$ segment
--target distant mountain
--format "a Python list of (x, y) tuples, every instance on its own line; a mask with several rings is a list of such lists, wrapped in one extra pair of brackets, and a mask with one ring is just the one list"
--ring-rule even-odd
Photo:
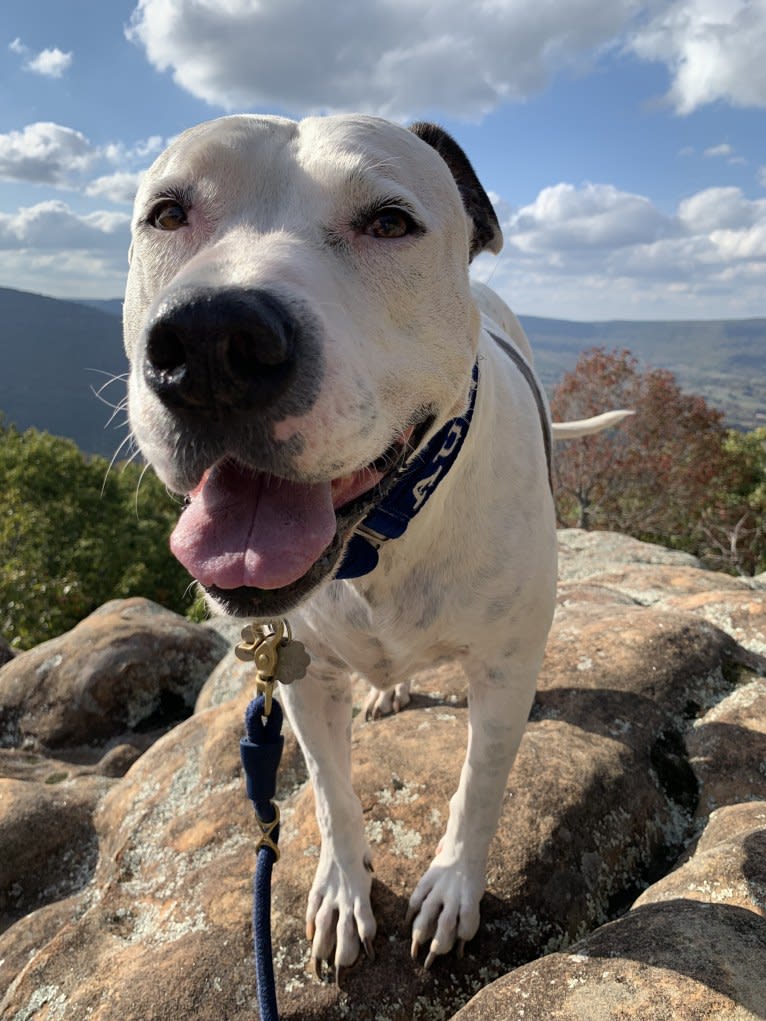
[(725, 411), (729, 425), (750, 429), (766, 423), (766, 318), (739, 320), (702, 321), (616, 321), (589, 323), (519, 316), (535, 353), (536, 366), (547, 388), (554, 386), (565, 372), (573, 367), (581, 351), (594, 346), (630, 350), (645, 367), (669, 369), (674, 372), (684, 390), (701, 394), (712, 404)]
[(101, 388), (104, 400), (116, 405), (125, 397), (125, 380), (108, 381), (113, 377), (126, 373), (127, 364), (122, 345), (121, 321), (113, 314), (72, 301), (66, 301), (0, 287), (0, 412), (21, 430), (31, 426), (74, 439), (83, 451), (111, 456), (128, 431), (116, 424), (125, 421), (125, 412), (117, 413), (113, 426), (106, 426), (113, 411), (92, 392)]
[(87, 300), (79, 299), (78, 303), (101, 311), (121, 319), (122, 315), (123, 303), (122, 297), (113, 299), (101, 300)]
[[(102, 387), (103, 398), (116, 405), (126, 396), (124, 379), (108, 380), (127, 371), (121, 328), (122, 300), (66, 301), (0, 287), (0, 411), (21, 430), (30, 426), (74, 439), (84, 451), (111, 456), (127, 433), (124, 411), (118, 413), (112, 426), (106, 426), (112, 411), (92, 393)], [(686, 391), (700, 393), (726, 413), (729, 424), (748, 429), (766, 423), (766, 319), (683, 322), (622, 322), (588, 323), (520, 316), (535, 351), (536, 364), (546, 386), (552, 389), (564, 372), (573, 367), (580, 352), (592, 346), (630, 349), (643, 365), (672, 369)]]

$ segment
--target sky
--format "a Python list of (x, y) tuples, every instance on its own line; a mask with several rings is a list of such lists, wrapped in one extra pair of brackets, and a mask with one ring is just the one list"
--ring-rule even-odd
[(195, 123), (232, 112), (276, 113), (297, 118), (316, 113), (363, 111), (405, 123), (418, 119), (436, 120), (461, 143), (496, 206), (506, 242), (500, 257), (482, 255), (473, 266), (476, 276), (495, 287), (517, 313), (582, 320), (627, 319), (706, 319), (766, 316), (766, 0), (160, 0), (2, 0), (0, 7), (0, 285), (65, 298), (114, 298), (124, 292), (132, 197), (141, 174), (173, 136)]

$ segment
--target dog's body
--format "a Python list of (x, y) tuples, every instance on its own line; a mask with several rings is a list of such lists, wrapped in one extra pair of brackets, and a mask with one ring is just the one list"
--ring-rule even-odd
[[(488, 851), (507, 779), (527, 718), (553, 612), (556, 576), (556, 542), (544, 398), (528, 367), (532, 356), (519, 324), (501, 301), (484, 287), (471, 296), (468, 257), (485, 248), (498, 252), (502, 238), (491, 205), (460, 149), (440, 131), (424, 124), (411, 131), (368, 117), (311, 118), (297, 124), (279, 118), (233, 117), (210, 122), (180, 136), (149, 172), (137, 197), (132, 261), (125, 310), (132, 428), (144, 453), (170, 488), (192, 496), (172, 541), (177, 555), (225, 609), (246, 616), (275, 616), (289, 610), (292, 630), (312, 654), (308, 676), (279, 692), (304, 751), (315, 791), (323, 847), (306, 914), (314, 959), (348, 966), (375, 935), (363, 814), (350, 782), (350, 670), (363, 674), (380, 693), (372, 709), (389, 708), (412, 674), (448, 657), (461, 663), (469, 683), (470, 731), (465, 763), (437, 854), (412, 896), (413, 951), (431, 941), (426, 964), (476, 933)], [(375, 570), (355, 580), (333, 580), (354, 527), (389, 483), (388, 467), (407, 461), (469, 404), (474, 363), (479, 367), (473, 419), (456, 461), (401, 537), (382, 546)]]

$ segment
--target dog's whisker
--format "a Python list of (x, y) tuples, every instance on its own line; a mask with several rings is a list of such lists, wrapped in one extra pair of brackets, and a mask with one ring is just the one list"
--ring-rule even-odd
[[(125, 446), (130, 444), (133, 440), (133, 433), (129, 432), (120, 443), (116, 449), (107, 467), (101, 489), (101, 496), (103, 497), (110, 472), (117, 461), (121, 452)], [(130, 459), (135, 456), (135, 452)]]
[(144, 467), (140, 475), (136, 486), (135, 501), (135, 508), (136, 518), (140, 519), (139, 506), (139, 495), (141, 484), (150, 466), (148, 462)]
[[(115, 419), (119, 413), (123, 412), (127, 413), (128, 409), (126, 400), (118, 405), (111, 406), (113, 407), (113, 412), (105, 424), (104, 429), (109, 428), (113, 424)], [(117, 423), (116, 427), (120, 427), (120, 428), (129, 424), (129, 420), (127, 417), (123, 422)]]

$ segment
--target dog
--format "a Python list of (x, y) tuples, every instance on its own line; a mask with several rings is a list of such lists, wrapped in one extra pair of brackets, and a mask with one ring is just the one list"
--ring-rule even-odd
[[(131, 429), (141, 450), (168, 489), (187, 498), (170, 545), (218, 610), (246, 618), (275, 618), (289, 612), (292, 631), (311, 653), (307, 677), (279, 690), (287, 715), (304, 752), (315, 793), (322, 849), (306, 912), (314, 965), (351, 966), (363, 949), (372, 957), (376, 925), (370, 905), (371, 866), (362, 810), (350, 782), (351, 671), (365, 676), (375, 691), (368, 714), (402, 707), (412, 673), (448, 659), (461, 664), (469, 684), (469, 739), (461, 776), (435, 856), (410, 898), (413, 958), (426, 948), (425, 966), (475, 936), (489, 850), (508, 776), (528, 717), (554, 608), (557, 566), (549, 412), (524, 332), (506, 305), (488, 288), (469, 282), (469, 262), (482, 251), (499, 253), (503, 236), (491, 202), (459, 145), (439, 127), (421, 122), (408, 128), (363, 115), (313, 117), (297, 122), (278, 117), (235, 114), (205, 123), (181, 134), (149, 169), (137, 193), (124, 313)], [(612, 424), (612, 419), (571, 424), (570, 436)]]

